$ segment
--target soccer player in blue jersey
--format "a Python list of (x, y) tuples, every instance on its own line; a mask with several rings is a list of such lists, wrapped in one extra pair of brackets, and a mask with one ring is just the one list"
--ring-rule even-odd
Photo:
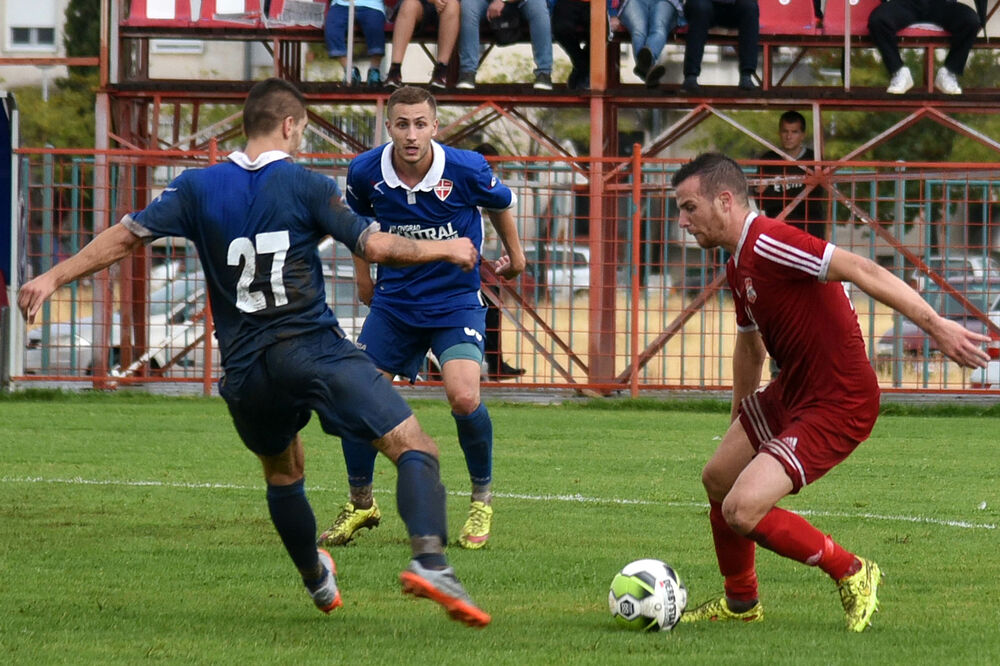
[[(386, 375), (415, 378), (429, 348), (436, 355), (472, 483), (471, 505), (458, 542), (463, 548), (480, 549), (490, 536), (493, 512), (491, 501), (493, 428), (489, 413), (480, 400), (480, 372), (483, 358), (486, 308), (481, 297), (479, 266), (468, 272), (444, 261), (404, 267), (380, 264), (374, 285), (366, 261), (355, 259), (360, 298), (371, 306), (357, 343)], [(387, 127), (392, 142), (356, 156), (348, 171), (347, 202), (358, 214), (375, 218), (385, 232), (410, 239), (468, 239), (479, 249), (483, 239), (483, 219), (479, 208), (485, 209), (506, 251), (495, 263), (495, 271), (504, 278), (514, 278), (524, 270), (525, 262), (512, 210), (516, 202), (514, 193), (496, 178), (482, 154), (441, 145), (433, 140), (438, 128), (435, 98), (425, 89), (404, 86), (393, 93), (387, 104)], [(355, 437), (342, 438), (351, 497), (331, 527), (319, 538), (323, 545), (345, 545), (361, 527), (373, 528), (380, 522), (380, 512), (371, 492), (376, 453)]]
[(341, 605), (334, 562), (327, 552), (316, 547), (316, 521), (304, 490), (304, 449), (299, 433), (315, 410), (325, 432), (373, 444), (398, 466), (397, 506), (410, 535), (414, 558), (399, 576), (405, 592), (434, 599), (454, 618), (471, 626), (486, 626), (491, 618), (471, 601), (445, 558), (446, 531), (445, 490), (439, 479), (438, 450), (391, 384), (344, 335), (326, 302), (317, 242), (329, 234), (366, 260), (388, 265), (442, 262), (471, 274), (479, 252), (465, 237), (432, 241), (382, 233), (347, 209), (333, 180), (290, 162), (301, 143), (307, 120), (304, 98), (291, 83), (271, 78), (252, 87), (242, 114), (247, 146), (220, 165), (184, 171), (145, 210), (125, 216), (120, 223), (105, 230), (77, 254), (21, 287), (17, 304), (30, 322), (56, 288), (113, 264), (160, 236), (183, 236), (195, 244), (205, 272), (224, 371), (219, 387), (241, 439), (262, 461), (270, 517), (316, 606), (326, 613)]

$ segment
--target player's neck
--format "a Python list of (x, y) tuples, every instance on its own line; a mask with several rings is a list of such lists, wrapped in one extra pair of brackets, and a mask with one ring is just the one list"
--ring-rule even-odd
[(408, 187), (412, 188), (421, 182), (427, 174), (431, 167), (433, 162), (433, 154), (429, 151), (427, 157), (414, 164), (408, 163), (398, 159), (393, 154), (392, 158), (393, 168), (401, 182)]
[(257, 159), (261, 154), (271, 151), (281, 151), (291, 154), (287, 141), (279, 140), (269, 136), (251, 139), (248, 140), (243, 152), (247, 155), (251, 162)]

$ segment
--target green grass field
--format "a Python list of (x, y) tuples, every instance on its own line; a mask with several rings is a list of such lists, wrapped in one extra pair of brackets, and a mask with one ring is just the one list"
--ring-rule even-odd
[[(847, 462), (782, 506), (803, 512), (847, 547), (879, 561), (887, 577), (874, 627), (860, 636), (845, 631), (836, 587), (819, 571), (759, 550), (758, 567), (767, 620), (757, 625), (682, 625), (667, 634), (636, 634), (617, 628), (607, 609), (608, 584), (621, 565), (643, 556), (664, 559), (676, 567), (695, 604), (720, 592), (699, 471), (728, 423), (725, 411), (707, 404), (683, 409), (650, 402), (583, 403), (558, 406), (491, 404), (496, 433), (494, 537), (479, 553), (449, 548), (450, 559), (475, 600), (495, 618), (490, 627), (477, 631), (449, 621), (435, 604), (402, 596), (396, 577), (409, 559), (405, 530), (394, 509), (395, 470), (383, 458), (376, 469), (376, 496), (383, 509), (383, 524), (334, 553), (345, 606), (326, 617), (313, 608), (267, 517), (259, 465), (239, 442), (221, 400), (120, 395), (42, 396), (0, 398), (0, 604), (0, 661), (6, 664), (132, 664), (146, 662), (201, 664), (638, 664), (1000, 664), (1000, 456), (997, 412), (896, 410), (882, 416), (872, 437)], [(315, 421), (305, 430), (308, 492), (321, 524), (331, 521), (347, 493), (339, 442), (323, 435)], [(441, 446), (452, 536), (457, 536), (467, 505), (467, 478), (448, 409), (442, 402), (415, 402), (418, 417)]]

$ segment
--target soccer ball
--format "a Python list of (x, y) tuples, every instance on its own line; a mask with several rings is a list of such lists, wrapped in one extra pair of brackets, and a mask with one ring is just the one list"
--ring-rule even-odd
[(612, 580), (608, 598), (610, 612), (619, 624), (628, 628), (646, 631), (669, 631), (677, 624), (687, 603), (687, 591), (674, 570), (664, 562), (654, 559), (641, 559), (627, 564)]

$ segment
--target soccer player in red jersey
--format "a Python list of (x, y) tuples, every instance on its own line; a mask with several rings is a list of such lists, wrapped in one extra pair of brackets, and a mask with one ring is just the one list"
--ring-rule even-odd
[[(727, 278), (734, 297), (738, 329), (733, 358), (733, 395), (730, 427), (703, 471), (702, 480), (710, 501), (710, 522), (719, 567), (724, 579), (725, 594), (685, 613), (681, 621), (723, 620), (758, 621), (763, 619), (754, 561), (756, 545), (824, 571), (837, 582), (849, 631), (864, 631), (878, 605), (877, 590), (882, 575), (877, 563), (854, 555), (797, 514), (775, 506), (784, 497), (817, 480), (845, 458), (869, 435), (879, 412), (879, 386), (866, 354), (854, 307), (841, 283), (851, 282), (873, 298), (897, 310), (931, 335), (947, 356), (964, 367), (981, 367), (989, 360), (981, 344), (988, 339), (938, 315), (913, 289), (879, 265), (784, 223), (758, 215), (750, 209), (745, 175), (732, 159), (717, 153), (706, 153), (685, 165), (672, 178), (679, 210), (679, 224), (705, 248), (722, 247), (732, 255), (727, 265)], [(772, 382), (760, 389), (762, 366), (768, 353), (782, 370)]]

